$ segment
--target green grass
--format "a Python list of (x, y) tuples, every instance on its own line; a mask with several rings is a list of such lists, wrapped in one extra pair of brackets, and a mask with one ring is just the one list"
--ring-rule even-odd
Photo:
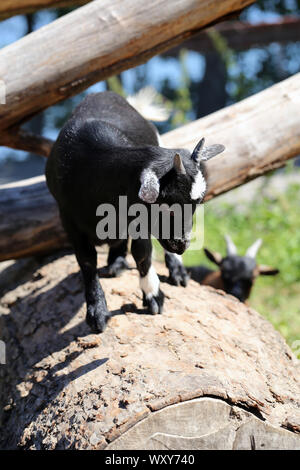
[[(271, 198), (257, 194), (255, 200), (243, 205), (242, 210), (235, 205), (222, 202), (222, 197), (205, 204), (204, 226), (204, 245), (225, 255), (224, 233), (230, 234), (238, 249), (239, 254), (243, 255), (248, 247), (258, 238), (263, 238), (263, 244), (257, 256), (258, 263), (267, 264), (280, 269), (280, 274), (274, 277), (261, 276), (257, 279), (250, 298), (249, 304), (272, 323), (277, 330), (285, 337), (291, 347), (295, 341), (300, 340), (300, 199), (300, 185), (293, 184), (289, 186), (285, 193)], [(205, 256), (203, 250), (195, 251), (187, 251), (184, 255), (184, 265), (193, 265), (202, 264), (216, 268)]]

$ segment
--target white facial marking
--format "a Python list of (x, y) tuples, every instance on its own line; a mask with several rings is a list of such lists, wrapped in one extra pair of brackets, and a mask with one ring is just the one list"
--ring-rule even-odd
[(145, 294), (148, 299), (158, 295), (160, 282), (157, 274), (154, 267), (152, 266), (151, 266), (146, 276), (142, 277), (140, 277), (140, 287)]
[(201, 171), (199, 171), (196, 176), (192, 185), (191, 191), (190, 194), (192, 200), (196, 200), (201, 198), (204, 196), (206, 189), (206, 183)]

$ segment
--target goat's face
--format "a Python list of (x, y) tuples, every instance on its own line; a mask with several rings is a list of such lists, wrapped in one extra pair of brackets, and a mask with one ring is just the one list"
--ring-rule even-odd
[[(192, 217), (198, 204), (202, 202), (206, 189), (206, 184), (201, 171), (193, 160), (192, 162), (189, 152), (181, 150), (180, 153), (176, 153), (174, 159), (175, 163), (177, 158), (180, 163), (180, 167), (176, 168), (176, 162), (172, 169), (160, 178), (160, 191), (156, 202), (161, 208), (158, 240), (165, 249), (171, 252), (182, 254), (189, 246), (192, 227)], [(198, 191), (197, 198), (192, 199), (193, 187), (198, 179)], [(167, 237), (163, 234), (164, 223), (169, 225), (170, 234)]]
[(222, 259), (220, 266), (221, 275), (225, 292), (234, 296), (243, 302), (248, 298), (255, 278), (258, 275), (256, 261), (252, 258), (233, 255), (232, 256), (228, 256)]
[(261, 239), (258, 240), (252, 245), (248, 249), (244, 257), (237, 255), (236, 247), (228, 235), (226, 235), (227, 252), (227, 256), (223, 258), (219, 253), (208, 251), (210, 250), (205, 249), (206, 256), (212, 261), (219, 266), (224, 289), (225, 292), (234, 296), (244, 303), (249, 296), (254, 282), (258, 275), (274, 275), (278, 273), (278, 269), (262, 265), (257, 265), (255, 257), (261, 244)]
[[(139, 193), (139, 197), (144, 201), (151, 204), (155, 203), (160, 207), (158, 240), (165, 249), (173, 253), (182, 254), (189, 246), (192, 228), (192, 217), (198, 204), (202, 203), (206, 190), (206, 185), (203, 162), (223, 151), (224, 147), (221, 145), (215, 145), (205, 148), (203, 138), (196, 147), (192, 154), (188, 151), (183, 149), (177, 150), (164, 150), (164, 156), (168, 155), (168, 159), (161, 162), (171, 162), (168, 167), (165, 163), (160, 163), (157, 168), (153, 166), (144, 170), (141, 176), (141, 185)], [(169, 223), (169, 229), (168, 236), (165, 237), (164, 228)]]

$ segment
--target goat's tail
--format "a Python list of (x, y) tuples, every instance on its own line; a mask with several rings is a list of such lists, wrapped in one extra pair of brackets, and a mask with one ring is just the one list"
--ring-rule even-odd
[(142, 89), (134, 95), (128, 96), (127, 100), (129, 104), (133, 107), (146, 119), (150, 121), (161, 122), (167, 120), (170, 114), (169, 112), (163, 104), (159, 104), (155, 102), (157, 99), (158, 93), (151, 87), (149, 86)]

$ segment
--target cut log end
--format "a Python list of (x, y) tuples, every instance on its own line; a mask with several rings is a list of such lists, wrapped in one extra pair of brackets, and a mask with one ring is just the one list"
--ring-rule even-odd
[[(296, 360), (280, 335), (257, 313), (232, 297), (191, 281), (186, 289), (169, 285), (166, 281), (167, 272), (164, 266), (157, 264), (157, 270), (162, 278), (161, 288), (167, 296), (163, 315), (152, 316), (144, 313), (136, 268), (131, 269), (118, 278), (101, 280), (112, 315), (104, 334), (92, 335), (84, 321), (85, 309), (81, 278), (73, 255), (47, 258), (42, 265), (32, 264), (25, 280), (20, 279), (3, 297), (1, 304), (3, 338), (7, 347), (7, 363), (1, 370), (4, 385), (2, 390), (3, 416), (2, 448), (43, 449), (136, 449), (203, 449), (300, 448), (299, 373)], [(99, 255), (99, 265), (105, 265), (105, 255)]]

